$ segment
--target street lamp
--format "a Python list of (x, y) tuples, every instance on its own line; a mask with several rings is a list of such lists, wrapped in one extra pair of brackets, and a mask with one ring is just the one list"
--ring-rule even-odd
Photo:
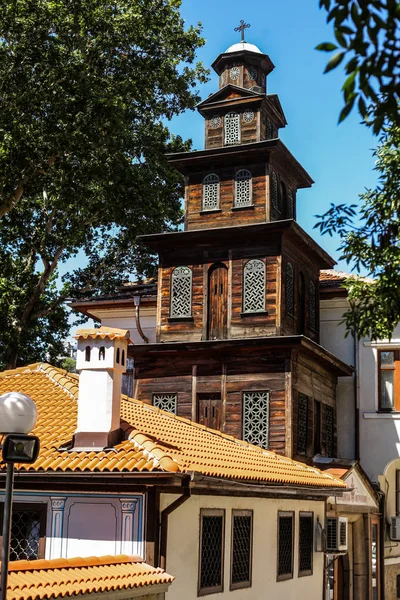
[(14, 463), (33, 463), (38, 455), (40, 443), (38, 437), (26, 435), (34, 428), (37, 418), (37, 409), (32, 399), (27, 395), (16, 392), (10, 392), (0, 396), (0, 434), (6, 435), (2, 448), (2, 460), (7, 464), (5, 498), (4, 504), (1, 561), (0, 600), (6, 600), (11, 528), (13, 485), (14, 477)]

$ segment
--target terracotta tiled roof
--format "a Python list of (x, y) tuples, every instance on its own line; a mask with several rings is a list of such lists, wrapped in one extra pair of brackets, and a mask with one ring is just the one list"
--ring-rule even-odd
[(321, 270), (319, 279), (321, 288), (334, 288), (336, 289), (341, 288), (343, 283), (349, 279), (354, 278), (360, 279), (365, 282), (370, 282), (371, 284), (374, 280), (372, 278), (359, 276), (345, 272), (334, 270), (336, 269), (328, 269), (324, 270)]
[(139, 401), (122, 397), (121, 408), (121, 426), (125, 433), (125, 440), (109, 451), (68, 451), (77, 423), (77, 405), (78, 377), (45, 364), (36, 364), (0, 374), (0, 394), (10, 391), (22, 392), (32, 397), (38, 408), (38, 421), (32, 433), (41, 438), (41, 449), (37, 461), (32, 465), (21, 465), (20, 470), (47, 471), (101, 472), (156, 471), (175, 473), (189, 473), (194, 472), (204, 475), (243, 481), (323, 487), (345, 487), (344, 483), (327, 474), (323, 474), (317, 469), (294, 461), (188, 420), (163, 411)]
[(7, 591), (7, 600), (45, 600), (53, 598), (70, 597), (88, 593), (96, 593), (126, 590), (161, 584), (170, 584), (174, 578), (161, 569), (152, 567), (145, 563), (138, 557), (121, 556), (112, 556), (47, 560), (17, 561), (9, 563), (9, 573)]
[(104, 326), (99, 327), (101, 328), (80, 329), (76, 332), (75, 339), (103, 339), (107, 338), (112, 340), (115, 339), (122, 339), (129, 338), (129, 330), (118, 329), (114, 327), (111, 328)]

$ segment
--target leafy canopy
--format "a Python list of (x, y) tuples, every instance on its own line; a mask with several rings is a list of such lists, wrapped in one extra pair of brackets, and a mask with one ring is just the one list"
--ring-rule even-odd
[(317, 216), (320, 220), (316, 225), (321, 233), (336, 234), (340, 239), (341, 258), (354, 265), (357, 270), (363, 269), (375, 280), (372, 284), (364, 278), (351, 278), (346, 284), (351, 309), (345, 315), (346, 324), (348, 331), (356, 331), (359, 336), (367, 336), (376, 339), (390, 338), (394, 328), (400, 320), (400, 126), (392, 125), (382, 136), (375, 154), (376, 158), (376, 169), (379, 174), (379, 181), (375, 190), (366, 190), (360, 197), (362, 204), (360, 210), (356, 213), (356, 205), (334, 205), (323, 215)]
[(317, 45), (318, 50), (335, 53), (327, 64), (325, 72), (331, 71), (346, 60), (345, 70), (347, 77), (342, 86), (344, 105), (339, 117), (339, 123), (346, 118), (356, 104), (364, 121), (372, 126), (375, 134), (379, 133), (385, 124), (395, 123), (399, 124), (400, 76), (400, 39), (399, 35), (400, 17), (400, 0), (319, 0), (319, 5), (328, 11), (327, 21), (333, 23), (336, 43), (328, 42)]
[[(0, 22), (0, 92), (2, 103), (0, 114), (0, 335), (0, 366), (13, 366), (46, 358), (54, 360), (62, 354), (61, 340), (65, 337), (69, 327), (65, 302), (68, 298), (111, 291), (128, 275), (152, 273), (155, 259), (137, 244), (137, 235), (176, 228), (181, 216), (182, 178), (166, 164), (165, 153), (189, 150), (191, 144), (171, 135), (165, 121), (196, 104), (199, 99), (195, 86), (206, 79), (207, 73), (201, 64), (194, 64), (195, 52), (203, 43), (199, 26), (186, 29), (180, 15), (178, 0), (14, 0), (2, 3), (2, 18)], [(75, 256), (81, 266), (70, 271), (71, 261)], [(60, 278), (60, 269), (67, 272)]]

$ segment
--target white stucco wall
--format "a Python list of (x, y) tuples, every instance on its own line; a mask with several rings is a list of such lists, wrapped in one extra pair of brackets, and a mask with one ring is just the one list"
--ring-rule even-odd
[[(342, 322), (344, 313), (348, 307), (347, 299), (338, 298), (320, 301), (320, 341), (321, 345), (349, 365), (355, 366), (355, 339), (351, 336), (345, 338), (346, 328)], [(338, 379), (337, 394), (337, 437), (338, 457), (353, 459), (356, 453), (355, 444), (355, 389), (354, 385), (355, 376), (343, 377)]]
[[(16, 492), (14, 496), (14, 503), (25, 503), (44, 504), (46, 508), (46, 534), (45, 559), (113, 555), (123, 554), (144, 556), (143, 522), (144, 502), (144, 497), (140, 494), (125, 496), (110, 494), (52, 494), (25, 492)], [(0, 492), (0, 502), (4, 502), (4, 492)]]
[[(169, 516), (167, 556), (167, 571), (177, 577), (167, 595), (167, 600), (197, 600), (200, 521), (200, 508), (225, 508), (224, 592), (211, 595), (216, 600), (227, 597), (248, 600), (259, 600), (264, 597), (270, 600), (297, 600), (303, 598), (309, 600), (321, 600), (323, 593), (324, 554), (320, 552), (313, 552), (313, 576), (298, 577), (298, 561), (299, 511), (313, 511), (315, 522), (317, 517), (324, 523), (324, 503), (290, 499), (291, 500), (194, 495)], [(253, 510), (253, 554), (252, 583), (251, 588), (229, 591), (231, 534), (231, 509)], [(293, 579), (277, 582), (277, 516), (279, 510), (295, 510), (294, 572)], [(161, 495), (161, 510), (170, 504), (177, 496)]]
[[(133, 306), (119, 309), (97, 309), (92, 312), (101, 320), (101, 324), (105, 326), (126, 329), (130, 331), (130, 339), (136, 344), (143, 344), (145, 343), (137, 331), (135, 317), (135, 309)], [(150, 343), (155, 343), (156, 339), (156, 307), (148, 307), (140, 306), (140, 324), (144, 333), (148, 338)]]

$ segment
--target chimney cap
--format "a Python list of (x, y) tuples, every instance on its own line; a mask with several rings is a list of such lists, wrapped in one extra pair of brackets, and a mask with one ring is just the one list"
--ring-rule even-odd
[(100, 328), (80, 329), (76, 332), (75, 339), (79, 340), (86, 339), (108, 339), (112, 340), (119, 339), (126, 339), (130, 342), (129, 338), (130, 334), (129, 330), (121, 329), (116, 328), (112, 327), (101, 326)]

